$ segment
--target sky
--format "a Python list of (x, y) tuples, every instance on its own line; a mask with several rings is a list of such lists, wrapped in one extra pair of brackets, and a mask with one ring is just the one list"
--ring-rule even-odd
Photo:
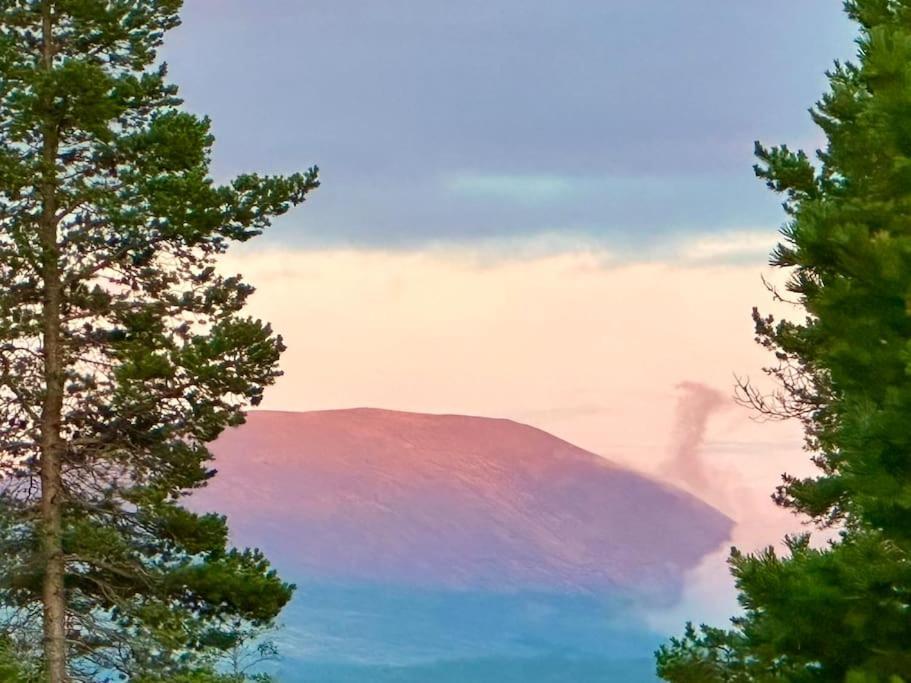
[[(213, 170), (219, 180), (247, 170), (282, 174), (320, 165), (324, 187), (265, 234), (227, 257), (224, 268), (241, 273), (258, 288), (250, 312), (271, 321), (286, 338), (285, 375), (267, 395), (263, 408), (301, 410), (364, 406), (513, 418), (542, 428), (585, 448), (690, 489), (739, 521), (734, 541), (750, 549), (771, 542), (798, 524), (768, 502), (780, 471), (807, 472), (799, 428), (793, 424), (761, 423), (731, 400), (736, 375), (763, 382), (761, 368), (770, 358), (754, 344), (750, 309), (792, 314), (771, 299), (760, 277), (782, 280), (765, 265), (784, 217), (779, 199), (752, 175), (754, 140), (813, 150), (824, 143), (806, 111), (826, 89), (825, 69), (854, 53), (854, 30), (831, 0), (745, 2), (681, 0), (385, 0), (186, 0), (183, 25), (170, 36), (164, 55), (191, 111), (211, 115), (217, 140)], [(708, 559), (692, 589), (696, 601), (723, 570), (723, 553)]]
[(640, 254), (659, 250), (695, 234), (766, 230), (780, 222), (779, 202), (754, 179), (751, 168), (754, 139), (812, 148), (820, 141), (806, 111), (824, 90), (824, 72), (835, 58), (852, 55), (853, 30), (832, 0), (729, 2), (721, 0), (465, 0), (456, 4), (445, 0), (258, 0), (186, 0), (183, 27), (171, 35), (165, 55), (191, 109), (212, 116), (218, 142), (215, 169), (223, 177), (254, 169), (283, 173), (320, 165), (325, 185), (312, 205), (281, 222), (265, 240), (283, 246), (409, 249), (436, 243), (499, 244), (524, 238), (570, 246), (599, 246)]

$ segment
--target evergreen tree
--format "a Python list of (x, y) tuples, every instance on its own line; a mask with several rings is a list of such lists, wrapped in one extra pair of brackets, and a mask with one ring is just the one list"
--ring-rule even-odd
[(39, 660), (31, 656), (33, 648), (23, 647), (21, 643), (17, 643), (12, 637), (4, 635), (0, 637), (0, 681), (7, 683), (39, 683), (44, 679)]
[(811, 547), (808, 534), (789, 538), (784, 556), (769, 549), (757, 554), (733, 553), (730, 561), (744, 611), (729, 631), (689, 628), (683, 638), (673, 640), (658, 652), (658, 673), (668, 681), (889, 681), (911, 681), (911, 335), (911, 0), (848, 0), (844, 9), (859, 26), (857, 63), (837, 63), (829, 73), (830, 89), (810, 112), (828, 139), (815, 164), (803, 153), (757, 145), (757, 174), (785, 198), (784, 241), (773, 254), (773, 264), (792, 271), (788, 286), (807, 316), (803, 323), (779, 322), (754, 312), (758, 341), (775, 353), (779, 364), (769, 371), (784, 382), (784, 391), (771, 402), (746, 386), (748, 398), (761, 409), (802, 418), (818, 476), (802, 479), (785, 475), (775, 501), (823, 527), (838, 529), (835, 542)]
[(242, 315), (251, 288), (238, 277), (218, 275), (213, 262), (230, 244), (254, 237), (318, 186), (316, 169), (286, 177), (240, 176), (228, 185), (217, 185), (209, 176), (211, 137), (209, 121), (185, 112), (155, 53), (167, 31), (178, 25), (181, 0), (0, 0), (0, 486), (0, 604), (16, 637), (39, 643), (50, 683), (93, 680), (111, 670), (133, 680), (200, 675), (211, 650), (226, 642), (239, 621), (254, 627), (268, 624), (290, 597), (293, 587), (281, 581), (259, 551), (228, 549), (225, 518), (196, 514), (181, 506), (181, 498), (213, 476), (207, 444), (228, 426), (241, 424), (245, 406), (256, 403), (275, 378), (282, 344), (267, 324)]

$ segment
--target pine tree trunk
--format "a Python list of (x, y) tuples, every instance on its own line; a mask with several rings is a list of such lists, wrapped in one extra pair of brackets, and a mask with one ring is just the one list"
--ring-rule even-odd
[[(63, 357), (61, 343), (61, 310), (62, 288), (59, 263), (57, 224), (57, 191), (56, 164), (59, 146), (59, 132), (51, 114), (52, 101), (45, 101), (42, 106), (44, 121), (42, 154), (43, 172), (41, 191), (42, 209), (39, 227), (39, 236), (42, 252), (43, 286), (43, 338), (45, 394), (41, 413), (41, 503), (43, 563), (45, 570), (43, 586), (44, 651), (49, 683), (67, 683), (66, 641), (66, 602), (64, 590), (65, 565), (62, 544), (62, 458), (65, 445), (61, 435), (61, 423), (63, 396)], [(42, 0), (43, 49), (42, 64), (45, 71), (53, 68), (54, 53), (52, 0)]]

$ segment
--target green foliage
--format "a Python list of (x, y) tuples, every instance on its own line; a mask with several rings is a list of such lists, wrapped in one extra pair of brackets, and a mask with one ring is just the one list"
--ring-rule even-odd
[(7, 636), (0, 636), (0, 682), (19, 683), (42, 683), (43, 677), (41, 667), (37, 660), (28, 649), (18, 647), (15, 640)]
[(744, 683), (758, 679), (751, 675), (749, 664), (739, 654), (742, 637), (735, 633), (702, 625), (698, 632), (692, 623), (687, 623), (683, 638), (672, 638), (669, 644), (662, 648), (660, 658), (660, 673), (664, 679), (676, 683)]
[(775, 501), (821, 525), (840, 529), (837, 539), (820, 548), (811, 547), (808, 535), (787, 539), (787, 553), (781, 557), (771, 549), (755, 554), (733, 553), (730, 561), (744, 611), (728, 631), (688, 629), (683, 638), (672, 640), (658, 652), (658, 671), (668, 681), (911, 681), (911, 562), (911, 234), (911, 3), (906, 0), (850, 0), (844, 8), (860, 26), (857, 64), (838, 64), (829, 72), (830, 90), (810, 112), (829, 140), (815, 165), (805, 153), (757, 145), (757, 175), (785, 197), (786, 224), (772, 263), (791, 270), (788, 289), (807, 314), (804, 323), (777, 322), (754, 311), (758, 342), (776, 354), (779, 365), (767, 371), (785, 383), (777, 403), (746, 388), (748, 399), (764, 411), (802, 419), (818, 475), (803, 479), (785, 475)]
[[(241, 680), (215, 677), (205, 664), (239, 628), (269, 626), (294, 589), (279, 578), (259, 551), (229, 549), (224, 517), (192, 513), (181, 506), (181, 498), (213, 477), (207, 445), (227, 427), (242, 423), (244, 407), (260, 403), (264, 389), (280, 375), (277, 364), (284, 345), (267, 324), (242, 314), (252, 290), (239, 276), (218, 273), (214, 264), (230, 245), (256, 236), (318, 186), (316, 169), (285, 177), (243, 175), (222, 186), (210, 179), (211, 122), (185, 111), (156, 54), (165, 33), (179, 24), (180, 0), (4, 0), (0, 5), (0, 497), (0, 605), (9, 609), (6, 631), (40, 644), (42, 564), (39, 472), (42, 430), (55, 429), (62, 437), (62, 510), (69, 667), (73, 680), (88, 681), (112, 669), (136, 680), (150, 672), (168, 681)], [(62, 373), (48, 369), (43, 345), (48, 315), (58, 316)], [(44, 423), (51, 381), (60, 382), (63, 395), (60, 423)], [(48, 304), (51, 289), (60, 293), (59, 312)]]

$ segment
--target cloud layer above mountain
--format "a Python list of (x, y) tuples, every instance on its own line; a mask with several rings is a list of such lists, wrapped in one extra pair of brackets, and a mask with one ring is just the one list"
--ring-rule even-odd
[(217, 137), (216, 170), (223, 176), (249, 170), (289, 171), (320, 163), (326, 184), (308, 208), (280, 222), (267, 239), (276, 244), (395, 247), (560, 234), (617, 248), (650, 249), (685, 234), (739, 230), (780, 222), (779, 202), (751, 174), (753, 140), (815, 149), (820, 139), (805, 110), (824, 92), (824, 72), (835, 58), (853, 54), (852, 31), (836, 3), (820, 0), (750, 2), (637, 0), (550, 2), (544, 0), (448, 1), (260, 0), (190, 0), (184, 9), (184, 26), (171, 36), (165, 55), (193, 110), (212, 115)]

